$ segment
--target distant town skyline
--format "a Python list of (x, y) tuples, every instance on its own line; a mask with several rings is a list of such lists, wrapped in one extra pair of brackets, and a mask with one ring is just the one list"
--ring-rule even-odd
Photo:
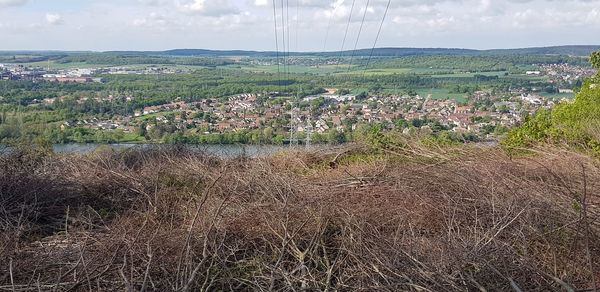
[[(142, 0), (107, 0), (103, 1), (69, 0), (0, 0), (0, 50), (163, 50), (179, 48), (231, 49), (269, 51), (275, 51), (273, 7), (275, 1), (278, 26), (279, 51), (283, 48), (282, 14), (290, 18), (286, 26), (286, 46), (289, 36), (289, 50), (294, 51), (335, 51), (341, 49), (348, 19), (351, 18), (344, 49), (353, 50), (363, 15), (365, 20), (357, 48), (367, 48), (372, 46), (388, 1), (384, 0)], [(535, 47), (541, 46), (599, 44), (600, 39), (600, 0), (509, 0), (503, 1), (479, 0), (392, 0), (377, 47), (435, 47), (481, 49)], [(290, 4), (288, 9), (281, 10), (281, 3)]]

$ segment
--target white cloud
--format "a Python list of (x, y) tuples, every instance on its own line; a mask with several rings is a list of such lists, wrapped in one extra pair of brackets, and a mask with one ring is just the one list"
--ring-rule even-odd
[(259, 6), (267, 6), (268, 2), (268, 0), (255, 0), (254, 3), (254, 5)]
[(47, 13), (45, 17), (46, 20), (49, 24), (54, 25), (62, 24), (63, 23), (63, 19), (61, 15), (59, 14)]
[(166, 1), (164, 0), (137, 0), (137, 2), (143, 5), (152, 6), (158, 6), (164, 4), (166, 4)]
[[(6, 49), (37, 49), (42, 38), (46, 45), (58, 49), (152, 49), (185, 47), (237, 49), (275, 50), (273, 20), (272, 0), (110, 0), (96, 1), (74, 0), (53, 1), (45, 0), (0, 0), (0, 19), (3, 43), (8, 44)], [(600, 0), (392, 0), (378, 46), (415, 46), (488, 48), (493, 47), (518, 47), (536, 45), (577, 44), (599, 42), (592, 37), (600, 34)], [(289, 0), (290, 34), (294, 43), (298, 35), (298, 46), (292, 45), (292, 50), (298, 47), (304, 50), (340, 50), (349, 15), (351, 3), (355, 3), (346, 43), (351, 44), (356, 38), (367, 0)], [(370, 0), (358, 47), (371, 47), (388, 0)], [(281, 34), (281, 0), (276, 0), (277, 27)], [(325, 43), (325, 36), (330, 22), (330, 29)], [(50, 29), (43, 29), (50, 24), (57, 25)], [(31, 28), (33, 22), (42, 29)], [(72, 1), (77, 1), (77, 5), (66, 5)], [(58, 25), (67, 22), (71, 25)]]
[(27, 0), (0, 0), (0, 6), (20, 6), (25, 4), (29, 1)]
[(132, 23), (134, 26), (141, 27), (155, 27), (162, 31), (167, 30), (174, 23), (166, 15), (154, 12), (152, 12), (146, 17), (134, 19)]
[(205, 10), (205, 4), (206, 0), (193, 0), (191, 3), (179, 4), (180, 9), (188, 11), (197, 12), (201, 12)]
[(180, 11), (187, 13), (196, 14), (207, 16), (218, 17), (225, 15), (230, 15), (239, 14), (240, 10), (228, 0), (176, 0), (175, 2)]

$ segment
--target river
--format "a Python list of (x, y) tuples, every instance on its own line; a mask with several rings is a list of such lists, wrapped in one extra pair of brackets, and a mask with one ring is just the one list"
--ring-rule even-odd
[[(235, 157), (243, 155), (250, 157), (258, 157), (271, 155), (277, 152), (290, 149), (288, 146), (264, 145), (183, 145), (186, 149), (194, 151), (199, 151), (222, 157)], [(54, 153), (65, 153), (86, 154), (95, 152), (99, 149), (107, 147), (116, 150), (141, 149), (145, 149), (165, 147), (175, 147), (171, 145), (155, 144), (58, 144), (53, 146)]]

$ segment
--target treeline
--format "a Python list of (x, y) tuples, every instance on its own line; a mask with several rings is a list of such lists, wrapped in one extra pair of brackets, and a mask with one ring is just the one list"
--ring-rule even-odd
[(78, 54), (65, 56), (56, 60), (55, 62), (63, 64), (72, 63), (82, 63), (104, 65), (114, 65), (118, 66), (123, 65), (136, 65), (140, 64), (151, 65), (178, 65), (201, 66), (223, 66), (236, 63), (229, 58), (211, 57), (178, 57), (156, 56), (141, 54), (129, 54), (107, 53), (94, 53), (92, 54)]
[(567, 63), (575, 65), (587, 66), (589, 61), (587, 58), (556, 55), (504, 55), (472, 56), (438, 55), (432, 56), (408, 56), (399, 58), (383, 59), (377, 59), (372, 66), (379, 68), (423, 68), (442, 69), (461, 70), (477, 72), (506, 71), (516, 72), (522, 70), (521, 68), (525, 66), (530, 66), (534, 64), (557, 64)]

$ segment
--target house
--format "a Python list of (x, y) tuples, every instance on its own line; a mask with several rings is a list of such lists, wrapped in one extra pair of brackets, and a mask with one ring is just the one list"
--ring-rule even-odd
[(14, 78), (13, 74), (10, 72), (2, 72), (4, 73), (0, 73), (0, 80), (13, 80)]
[(473, 111), (473, 107), (471, 106), (456, 106), (455, 109), (454, 113), (457, 114), (465, 114), (472, 113)]
[(224, 132), (232, 128), (232, 124), (228, 121), (222, 121), (217, 124), (217, 130), (221, 132)]
[(522, 94), (521, 97), (522, 100), (530, 103), (536, 105), (541, 105), (542, 103), (542, 99), (541, 101), (540, 97), (529, 94)]

